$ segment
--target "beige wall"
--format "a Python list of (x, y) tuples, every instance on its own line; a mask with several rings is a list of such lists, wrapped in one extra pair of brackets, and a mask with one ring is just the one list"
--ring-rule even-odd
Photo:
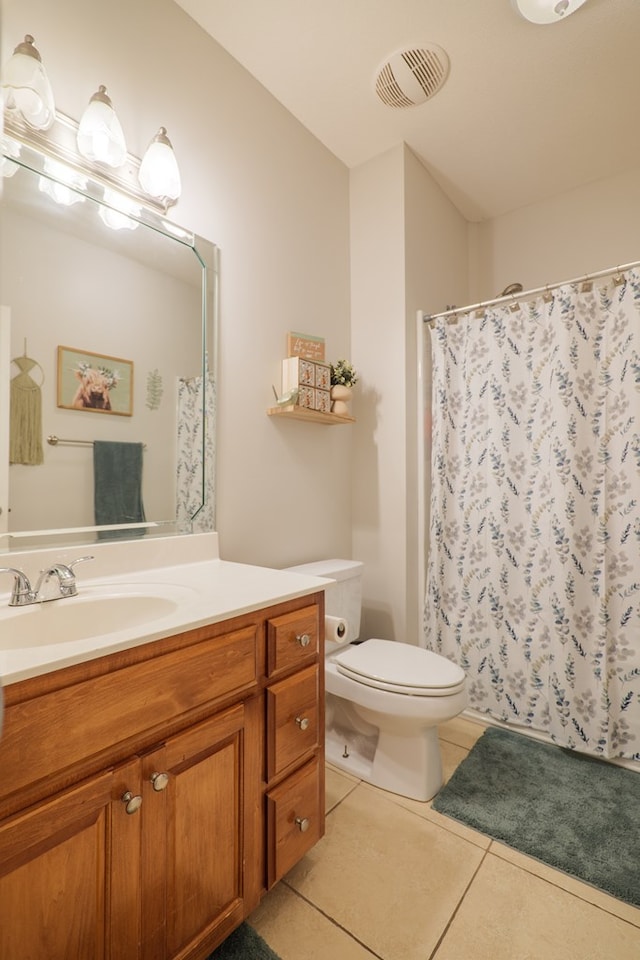
[[(525, 207), (484, 223), (470, 225), (470, 295), (473, 302), (497, 296), (511, 282), (521, 282), (526, 290), (562, 281), (640, 259), (640, 167), (617, 177), (594, 182), (539, 203)], [(615, 149), (615, 136), (612, 132), (612, 149)]]
[(324, 336), (329, 359), (349, 355), (348, 171), (171, 0), (2, 0), (2, 62), (27, 32), (33, 33), (53, 86), (58, 108), (78, 120), (91, 94), (104, 82), (117, 110), (131, 152), (140, 157), (161, 123), (167, 127), (182, 169), (183, 195), (171, 218), (221, 246), (221, 312), (219, 372), (218, 487), (218, 524), (222, 555), (228, 559), (279, 566), (330, 555), (351, 555), (350, 451), (353, 433), (350, 427), (323, 427), (267, 418), (265, 410), (273, 403), (271, 384), (278, 385), (288, 329)]
[(364, 379), (357, 402), (358, 428), (355, 433), (353, 503), (353, 556), (365, 562), (362, 636), (380, 636), (417, 643), (421, 635), (422, 575), (419, 550), (417, 352), (416, 311), (431, 304), (444, 305), (451, 296), (467, 297), (467, 223), (408, 148), (401, 145), (351, 172), (351, 225), (352, 355)]

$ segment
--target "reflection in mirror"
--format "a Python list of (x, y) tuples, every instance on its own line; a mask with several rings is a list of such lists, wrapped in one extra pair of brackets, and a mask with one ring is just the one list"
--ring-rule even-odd
[(56, 543), (101, 538), (214, 529), (215, 361), (218, 249), (145, 207), (127, 208), (122, 195), (51, 162), (40, 150), (5, 139), (3, 192), (0, 237), (0, 349), (0, 386), (9, 379), (10, 409), (1, 409), (2, 430), (11, 432), (10, 463), (0, 462), (0, 474), (8, 471), (8, 503), (0, 503), (0, 550), (51, 543), (45, 533), (57, 530)]

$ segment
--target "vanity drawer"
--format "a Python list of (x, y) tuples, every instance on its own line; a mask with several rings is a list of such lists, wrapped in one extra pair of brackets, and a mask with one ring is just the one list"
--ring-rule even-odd
[(288, 872), (299, 859), (319, 840), (323, 833), (324, 811), (321, 771), (319, 758), (314, 759), (267, 793), (267, 883), (268, 889)]
[(267, 776), (270, 781), (319, 745), (319, 665), (313, 665), (292, 676), (271, 685), (266, 692), (267, 716)]
[(249, 692), (257, 683), (256, 625), (252, 625), (221, 636), (207, 639), (118, 670), (6, 707), (3, 735), (0, 741), (0, 769), (12, 770), (12, 778), (0, 781), (0, 808), (3, 797), (27, 785), (101, 754), (119, 756), (118, 744), (137, 736), (141, 743), (153, 742), (154, 732), (162, 725), (176, 722), (182, 716), (231, 693)]
[(319, 651), (319, 607), (315, 605), (267, 620), (267, 675), (271, 677), (316, 657)]

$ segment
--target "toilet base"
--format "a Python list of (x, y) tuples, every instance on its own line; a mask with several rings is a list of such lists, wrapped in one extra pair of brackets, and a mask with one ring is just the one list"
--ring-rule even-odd
[(443, 779), (440, 749), (436, 726), (426, 728), (411, 736), (401, 733), (380, 730), (372, 726), (369, 731), (350, 729), (345, 725), (332, 723), (326, 727), (325, 744), (326, 760), (338, 769), (373, 785), (405, 797), (423, 802), (433, 798), (442, 785)]

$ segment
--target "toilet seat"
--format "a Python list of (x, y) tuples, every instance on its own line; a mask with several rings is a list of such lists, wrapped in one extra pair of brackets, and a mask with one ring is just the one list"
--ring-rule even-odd
[(332, 658), (339, 673), (361, 684), (395, 693), (411, 696), (436, 697), (450, 696), (458, 693), (465, 685), (465, 674), (461, 667), (438, 654), (409, 644), (373, 638), (357, 645), (351, 645)]

